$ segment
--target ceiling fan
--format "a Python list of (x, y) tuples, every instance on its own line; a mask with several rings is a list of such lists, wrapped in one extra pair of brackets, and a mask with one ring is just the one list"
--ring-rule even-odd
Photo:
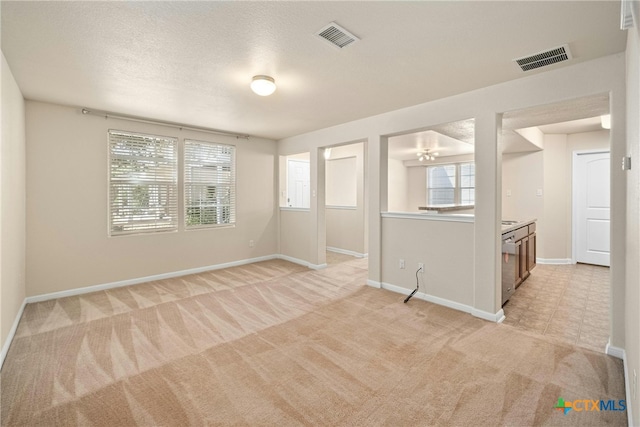
[(433, 152), (432, 153), (430, 149), (422, 149), (424, 150), (418, 152), (416, 155), (418, 156), (418, 161), (423, 162), (424, 160), (428, 160), (433, 161), (440, 154), (437, 152)]

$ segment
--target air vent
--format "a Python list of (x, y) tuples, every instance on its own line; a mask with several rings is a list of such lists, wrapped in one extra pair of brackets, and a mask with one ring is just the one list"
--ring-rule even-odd
[(568, 45), (565, 45), (525, 57), (519, 58), (514, 60), (520, 67), (523, 71), (527, 71), (539, 68), (560, 62), (566, 61), (572, 58)]
[(334, 22), (331, 22), (316, 33), (317, 36), (331, 44), (333, 46), (341, 49), (359, 40), (356, 36), (351, 33)]

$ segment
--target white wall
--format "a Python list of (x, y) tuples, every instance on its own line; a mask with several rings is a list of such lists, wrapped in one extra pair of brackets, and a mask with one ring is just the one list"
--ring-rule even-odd
[[(25, 200), (26, 194), (25, 173), (25, 107), (23, 98), (3, 53), (2, 58), (1, 106), (0, 175), (0, 234), (1, 238), (0, 253), (0, 346), (4, 346), (25, 297), (25, 226)], [(3, 355), (7, 348), (3, 348)]]
[[(635, 27), (628, 31), (626, 58), (627, 108), (627, 142), (625, 155), (632, 156), (632, 170), (625, 172), (627, 183), (627, 213), (626, 222), (628, 238), (626, 240), (626, 284), (624, 292), (620, 295), (613, 295), (617, 300), (622, 299), (624, 310), (620, 312), (616, 312), (619, 306), (616, 302), (613, 313), (614, 318), (622, 316), (625, 325), (624, 338), (628, 376), (627, 385), (632, 381), (634, 372), (640, 375), (640, 309), (640, 242), (640, 167), (640, 110), (640, 3), (632, 2), (634, 9), (634, 19)], [(640, 425), (640, 390), (636, 390), (634, 398), (627, 405), (634, 416), (629, 425)], [(614, 164), (618, 163), (620, 159), (616, 157)]]
[[(382, 282), (408, 290), (416, 288), (416, 273), (419, 263), (424, 263), (425, 269), (424, 274), (419, 274), (420, 282), (420, 291), (431, 296), (471, 307), (473, 306), (473, 270), (467, 267), (473, 264), (474, 251), (473, 246), (473, 223), (461, 223), (420, 219), (383, 218), (382, 225), (383, 242), (389, 242), (382, 247)], [(402, 259), (405, 263), (405, 268), (401, 269), (398, 262)]]
[(409, 176), (408, 176), (410, 168), (405, 167), (404, 161), (390, 158), (388, 161), (388, 186), (389, 190), (388, 195), (388, 210), (391, 212), (406, 212), (411, 211), (409, 201)]
[(293, 258), (297, 260), (307, 261), (311, 258), (310, 251), (311, 246), (310, 241), (311, 235), (306, 231), (310, 218), (310, 211), (297, 209), (293, 210), (285, 209), (281, 209), (280, 214), (280, 254)]
[[(355, 176), (355, 206), (348, 208), (337, 206), (325, 205), (326, 225), (326, 247), (351, 252), (362, 256), (367, 253), (365, 241), (364, 169), (364, 143), (357, 143), (332, 148), (331, 159), (326, 161), (327, 165), (334, 160), (355, 157), (355, 166), (354, 175), (347, 180), (350, 184)], [(331, 182), (330, 174), (332, 169), (326, 168), (326, 182)], [(327, 204), (331, 200), (327, 198)]]
[[(28, 101), (26, 105), (27, 169), (27, 292), (29, 296), (174, 272), (263, 256), (277, 253), (276, 186), (276, 142), (256, 138), (246, 140), (149, 124), (84, 115), (77, 109), (38, 102)], [(182, 227), (176, 232), (111, 237), (107, 236), (107, 155), (107, 132), (109, 128), (179, 137), (181, 151), (183, 137), (236, 145), (237, 205), (237, 225), (233, 227), (184, 231)], [(182, 182), (179, 173), (179, 194), (181, 200)], [(249, 247), (249, 240), (255, 240), (255, 247)]]

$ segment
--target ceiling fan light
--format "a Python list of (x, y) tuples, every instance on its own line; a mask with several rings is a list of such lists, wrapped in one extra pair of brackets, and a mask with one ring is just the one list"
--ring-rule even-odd
[(263, 75), (258, 75), (253, 77), (252, 81), (250, 86), (253, 92), (261, 96), (268, 96), (272, 94), (276, 89), (275, 80), (271, 77)]

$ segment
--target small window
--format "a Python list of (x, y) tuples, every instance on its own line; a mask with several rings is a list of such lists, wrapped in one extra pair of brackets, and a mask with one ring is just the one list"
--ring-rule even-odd
[(450, 164), (436, 165), (427, 167), (427, 206), (450, 205), (474, 205), (475, 201), (475, 167), (474, 163), (463, 163), (461, 164)]
[(116, 235), (176, 230), (178, 222), (177, 189), (177, 139), (168, 137), (140, 134), (109, 130), (109, 232), (112, 236)]
[(235, 146), (191, 140), (185, 140), (184, 158), (184, 196), (185, 224), (186, 228), (201, 228), (235, 224), (236, 219), (235, 204)]

